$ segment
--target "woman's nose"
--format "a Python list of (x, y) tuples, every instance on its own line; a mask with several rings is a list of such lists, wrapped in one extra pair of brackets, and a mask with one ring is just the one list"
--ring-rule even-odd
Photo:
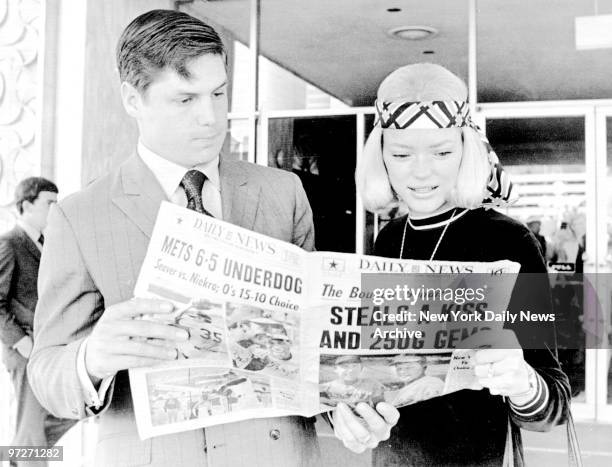
[(420, 178), (426, 177), (430, 175), (432, 166), (431, 163), (431, 157), (426, 154), (417, 154), (414, 158), (413, 163), (411, 169), (413, 176)]

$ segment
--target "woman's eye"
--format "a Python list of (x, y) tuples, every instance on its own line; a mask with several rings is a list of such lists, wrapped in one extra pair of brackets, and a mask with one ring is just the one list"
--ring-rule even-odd
[(409, 154), (403, 153), (405, 154), (393, 154), (393, 157), (398, 158), (405, 158), (410, 156), (410, 154)]
[(182, 104), (186, 104), (192, 102), (193, 98), (194, 97), (187, 97), (180, 99), (180, 103)]
[(212, 95), (214, 95), (214, 97), (220, 97), (224, 95), (226, 93), (223, 91), (218, 91), (220, 92), (216, 92)]
[(438, 156), (445, 157), (452, 154), (452, 152), (450, 151), (442, 151), (437, 153)]

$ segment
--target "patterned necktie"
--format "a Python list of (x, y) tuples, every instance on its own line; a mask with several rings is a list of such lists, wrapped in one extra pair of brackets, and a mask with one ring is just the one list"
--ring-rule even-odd
[(184, 189), (188, 201), (187, 208), (214, 218), (203, 206), (202, 197), (202, 190), (204, 183), (207, 179), (205, 174), (197, 170), (188, 170), (179, 185)]
[(44, 236), (45, 235), (41, 234), (38, 239), (38, 242), (41, 244), (39, 245), (44, 245)]

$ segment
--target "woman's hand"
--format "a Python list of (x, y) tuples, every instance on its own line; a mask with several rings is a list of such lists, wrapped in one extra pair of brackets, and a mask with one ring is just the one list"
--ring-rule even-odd
[(475, 373), (478, 378), (478, 382), (484, 387), (488, 388), (492, 395), (508, 396), (515, 404), (520, 405), (527, 402), (533, 398), (536, 387), (529, 382), (535, 377), (531, 368), (524, 360), (522, 349), (485, 349), (476, 351), (475, 356)]
[(341, 440), (346, 447), (356, 453), (361, 453), (368, 449), (374, 449), (380, 442), (389, 438), (391, 429), (399, 421), (399, 413), (397, 409), (388, 403), (384, 402), (378, 403), (375, 410), (367, 404), (362, 402), (356, 406), (356, 411), (360, 416), (355, 415), (351, 409), (344, 403), (339, 403), (333, 412), (332, 416), (334, 427), (334, 432), (337, 438)]
[[(491, 394), (510, 397), (513, 403), (520, 405), (529, 401), (535, 396), (536, 388), (534, 382), (536, 377), (534, 371), (524, 359), (523, 351), (514, 332), (509, 330), (483, 331), (474, 336), (478, 338), (474, 341), (481, 349), (475, 350), (475, 373), (478, 379), (478, 383), (484, 387), (488, 388)], [(482, 348), (483, 347), (498, 347), (496, 348)]]

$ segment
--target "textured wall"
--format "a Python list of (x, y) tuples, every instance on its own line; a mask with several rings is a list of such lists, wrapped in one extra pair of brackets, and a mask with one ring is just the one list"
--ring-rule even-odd
[[(36, 0), (0, 0), (0, 232), (7, 230), (13, 225), (15, 217), (11, 205), (15, 186), (22, 178), (40, 173), (40, 158), (35, 149), (37, 70), (41, 4)], [(13, 424), (12, 387), (8, 374), (0, 367), (0, 444), (8, 444), (12, 438)]]
[(37, 73), (41, 3), (37, 0), (0, 0), (0, 231), (7, 230), (15, 220), (10, 206), (15, 186), (23, 177), (40, 174), (40, 156), (35, 149)]

